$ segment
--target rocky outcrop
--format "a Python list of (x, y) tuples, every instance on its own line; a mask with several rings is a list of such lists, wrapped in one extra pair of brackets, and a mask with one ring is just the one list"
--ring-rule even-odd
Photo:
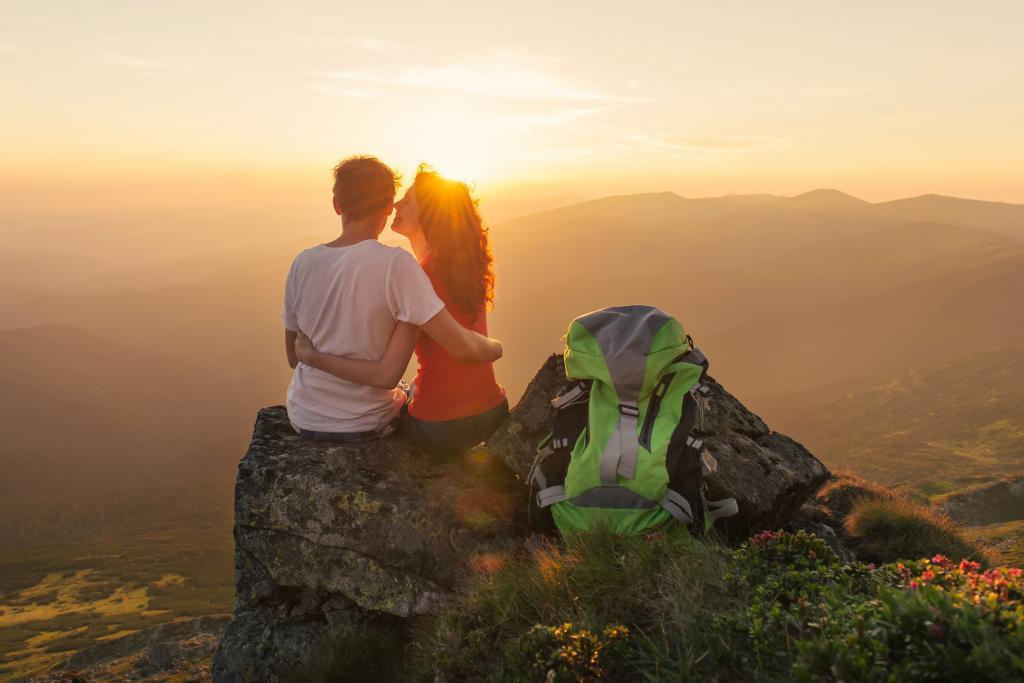
[[(414, 616), (438, 613), (467, 577), (497, 568), (523, 543), (526, 491), (522, 484), (533, 460), (536, 444), (550, 430), (551, 400), (565, 382), (560, 357), (554, 356), (544, 364), (510, 418), (489, 441), (490, 450), (478, 449), (456, 460), (442, 461), (426, 456), (400, 437), (357, 444), (335, 444), (302, 440), (290, 427), (283, 407), (266, 408), (258, 415), (250, 448), (240, 463), (235, 492), (236, 602), (233, 616), (217, 652), (213, 667), (214, 681), (279, 681), (294, 676), (319, 641), (375, 623), (391, 628)], [(795, 441), (773, 431), (713, 380), (711, 406), (703, 435), (718, 461), (718, 472), (709, 479), (709, 497), (737, 497), (741, 516), (727, 520), (737, 533), (782, 525), (829, 474), (823, 465)]]
[(474, 451), (457, 460), (441, 461), (429, 457), (398, 437), (356, 444), (334, 444), (302, 440), (291, 429), (283, 406), (260, 410), (250, 447), (240, 464), (235, 492), (236, 600), (234, 615), (215, 657), (213, 671), (215, 681), (275, 681), (287, 679), (308, 656), (312, 647), (324, 638), (371, 621), (397, 620), (439, 611), (464, 577), (496, 566), (518, 537), (517, 510), (523, 507), (518, 483), (508, 469), (484, 451)]
[[(707, 478), (707, 499), (736, 498), (741, 513), (722, 522), (724, 529), (734, 535), (743, 535), (764, 529), (774, 529), (786, 523), (807, 499), (829, 476), (829, 470), (799, 443), (784, 435), (770, 430), (763, 420), (751, 412), (716, 381), (710, 378), (710, 408), (700, 435), (718, 462), (718, 470)], [(553, 414), (549, 402), (565, 384), (564, 368), (561, 357), (553, 354), (531, 382), (509, 419), (487, 442), (491, 451), (521, 477), (525, 479), (536, 454), (536, 446), (549, 432)]]
[(49, 674), (28, 678), (29, 683), (51, 683), (58, 681), (72, 683), (91, 681), (135, 680), (158, 681), (171, 680), (210, 681), (210, 661), (228, 619), (222, 616), (170, 622), (113, 640), (100, 642), (78, 651), (66, 661), (56, 666)]
[(971, 525), (983, 525), (1006, 522), (1024, 519), (1024, 475), (1017, 475), (993, 482), (973, 487), (950, 494), (937, 503), (937, 507), (959, 523)]

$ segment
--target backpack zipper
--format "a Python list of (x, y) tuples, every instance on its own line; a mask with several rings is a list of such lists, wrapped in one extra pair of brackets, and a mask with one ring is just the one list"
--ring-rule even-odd
[(647, 413), (640, 434), (639, 443), (650, 453), (650, 443), (654, 426), (654, 422), (658, 415), (663, 397), (672, 381), (675, 373), (670, 373), (663, 376), (653, 392), (648, 407)]

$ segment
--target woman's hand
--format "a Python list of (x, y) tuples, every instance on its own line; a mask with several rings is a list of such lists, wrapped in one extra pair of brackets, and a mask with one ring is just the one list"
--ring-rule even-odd
[(296, 356), (299, 361), (308, 365), (312, 364), (312, 358), (317, 352), (311, 341), (303, 332), (299, 331), (296, 338), (295, 345)]
[(493, 339), (488, 339), (488, 346), (490, 354), (490, 363), (499, 360), (503, 355), (503, 347), (500, 341)]

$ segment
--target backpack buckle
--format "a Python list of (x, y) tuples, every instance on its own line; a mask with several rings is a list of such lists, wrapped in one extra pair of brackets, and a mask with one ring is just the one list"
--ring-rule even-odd
[(640, 413), (638, 405), (626, 404), (619, 404), (619, 410), (620, 414), (632, 417), (638, 417)]
[(549, 402), (555, 410), (559, 410), (569, 405), (584, 395), (585, 391), (583, 387), (578, 383), (569, 390)]

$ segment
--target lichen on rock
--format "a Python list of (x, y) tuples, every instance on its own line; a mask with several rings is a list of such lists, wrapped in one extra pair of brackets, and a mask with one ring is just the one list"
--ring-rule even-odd
[(273, 681), (286, 679), (321, 639), (373, 619), (403, 618), (439, 612), (464, 578), (487, 567), (480, 557), (499, 556), (521, 541), (524, 530), (516, 513), (521, 492), (512, 472), (486, 452), (474, 452), (458, 459), (440, 460), (427, 455), (399, 437), (353, 444), (336, 444), (303, 440), (291, 429), (284, 407), (271, 407), (259, 412), (250, 448), (240, 463), (235, 492), (236, 600), (234, 615), (213, 664), (216, 681)]

